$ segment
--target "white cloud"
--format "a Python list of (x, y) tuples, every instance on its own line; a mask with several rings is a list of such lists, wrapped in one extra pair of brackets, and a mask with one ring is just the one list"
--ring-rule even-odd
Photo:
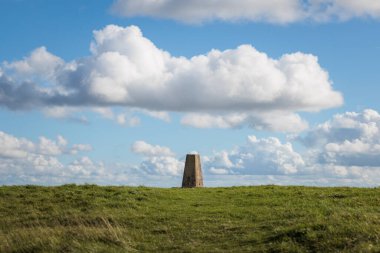
[(70, 150), (69, 151), (70, 154), (77, 154), (81, 152), (87, 152), (92, 150), (93, 149), (91, 145), (87, 144), (74, 144)]
[(184, 163), (176, 158), (174, 153), (167, 147), (156, 145), (152, 145), (143, 141), (137, 141), (133, 143), (131, 148), (132, 152), (142, 155), (144, 158), (143, 162), (139, 165), (139, 169), (144, 171), (149, 174), (168, 175), (172, 176), (176, 176), (180, 175), (183, 171)]
[(149, 157), (143, 161), (140, 165), (140, 169), (141, 169), (150, 174), (169, 175), (174, 176), (178, 176), (182, 174), (183, 173), (184, 163), (180, 161), (173, 157), (167, 156), (152, 156), (154, 157)]
[[(299, 53), (284, 56), (278, 60), (272, 59), (248, 45), (241, 46), (236, 49), (222, 52), (217, 50), (212, 51), (206, 55), (200, 55), (189, 59), (172, 57), (166, 52), (156, 48), (152, 42), (145, 38), (137, 27), (122, 28), (115, 26), (109, 26), (95, 33), (95, 41), (92, 45), (93, 59), (90, 78), (86, 80), (87, 92), (101, 101), (111, 103), (132, 105), (145, 109), (187, 111), (210, 110), (249, 110), (262, 107), (279, 107), (294, 110), (319, 110), (340, 105), (342, 101), (340, 94), (333, 92), (326, 72), (319, 67), (316, 57)], [(292, 101), (286, 103), (285, 96), (293, 96)]]
[(343, 21), (358, 17), (365, 18), (372, 18), (376, 19), (380, 18), (380, 2), (375, 0), (363, 0), (359, 1), (353, 0), (309, 0), (309, 16), (318, 21), (327, 21), (333, 18), (337, 18)]
[[(303, 136), (292, 140), (299, 141), (305, 145), (307, 149), (295, 150), (294, 143), (284, 142), (274, 137), (258, 138), (252, 135), (248, 136), (247, 143), (239, 145), (229, 150), (219, 150), (210, 155), (202, 155), (202, 165), (206, 185), (213, 186), (257, 184), (295, 184), (327, 186), (332, 185), (367, 186), (375, 186), (380, 184), (380, 115), (376, 110), (367, 109), (361, 112), (348, 112), (336, 115), (331, 119), (306, 132)], [(0, 132), (0, 184), (21, 183), (40, 183), (49, 184), (73, 182), (93, 182), (105, 184), (119, 184), (123, 183), (168, 186), (179, 186), (184, 166), (183, 157), (179, 159), (170, 148), (163, 146), (150, 144), (144, 141), (137, 141), (131, 146), (131, 151), (142, 156), (142, 162), (137, 165), (123, 164), (106, 165), (105, 163), (92, 161), (89, 157), (77, 157), (72, 155), (91, 150), (91, 146), (82, 144), (75, 144), (70, 146), (68, 141), (60, 135), (54, 140), (42, 136), (37, 142)], [(65, 156), (65, 163), (60, 160), (61, 156)]]
[(101, 175), (104, 174), (105, 176), (105, 168), (103, 163), (94, 163), (90, 158), (86, 157), (82, 157), (79, 159), (75, 160), (67, 166), (67, 172), (68, 176), (77, 175), (89, 177), (91, 180), (91, 176)]
[(319, 22), (324, 21), (328, 21), (336, 18), (340, 20), (346, 20), (354, 18), (363, 18), (367, 17), (379, 19), (380, 15), (380, 3), (376, 0), (363, 0), (359, 1), (355, 0), (268, 0), (264, 1), (258, 0), (242, 0), (238, 1), (228, 0), (211, 1), (193, 0), (184, 1), (172, 0), (141, 0), (137, 1), (131, 0), (116, 0), (112, 6), (112, 11), (117, 14), (125, 17), (142, 16), (161, 18), (172, 19), (187, 23), (201, 23), (207, 21), (218, 20), (234, 22), (239, 21), (244, 21), (265, 22), (282, 24), (298, 22), (306, 20), (310, 20)]
[(168, 112), (162, 111), (156, 111), (142, 110), (138, 110), (141, 112), (145, 114), (154, 118), (159, 119), (166, 122), (170, 122), (171, 121), (170, 114), (169, 116)]
[[(360, 112), (348, 112), (336, 115), (330, 120), (325, 122), (310, 130), (303, 135), (293, 140), (299, 141), (307, 147), (298, 151), (294, 150), (292, 143), (282, 143), (279, 139), (272, 137), (258, 139), (254, 136), (249, 136), (247, 144), (238, 146), (229, 151), (216, 152), (212, 155), (203, 158), (206, 173), (223, 176), (226, 180), (230, 179), (226, 176), (243, 176), (254, 175), (273, 176), (273, 183), (280, 184), (334, 185), (374, 186), (380, 184), (380, 114), (376, 111), (369, 108)], [(242, 182), (248, 182), (246, 178), (240, 177)]]
[(73, 155), (83, 152), (89, 151), (93, 148), (89, 145), (81, 144), (75, 144), (70, 147), (67, 140), (63, 136), (58, 136), (56, 140), (52, 140), (45, 137), (40, 137), (38, 142), (34, 142), (24, 138), (19, 138), (0, 131), (0, 184), (39, 183), (50, 184), (68, 182), (84, 176), (88, 176), (91, 168), (92, 172), (99, 173), (101, 167), (100, 164), (90, 162), (89, 158), (81, 158), (77, 161), (72, 162), (70, 165), (66, 165), (60, 161), (60, 157), (64, 155), (67, 158), (73, 158)]
[(35, 155), (50, 156), (57, 156), (65, 154), (76, 154), (82, 151), (88, 151), (92, 150), (91, 145), (85, 144), (75, 144), (70, 147), (67, 140), (63, 137), (59, 135), (57, 136), (57, 140), (52, 140), (47, 138), (43, 136), (40, 137), (38, 142), (33, 142), (27, 139), (23, 138), (19, 138), (0, 131), (0, 157), (5, 158), (24, 158), (31, 154)]
[(222, 174), (232, 174), (255, 175), (280, 175), (295, 174), (299, 172), (303, 169), (305, 163), (302, 158), (301, 155), (294, 151), (292, 145), (289, 143), (282, 144), (280, 140), (274, 137), (258, 139), (254, 136), (249, 136), (247, 144), (242, 146), (238, 146), (230, 152), (224, 151), (215, 154), (211, 157), (205, 157), (205, 166), (209, 168), (211, 173)]
[(211, 167), (209, 170), (210, 173), (213, 174), (220, 175), (224, 175), (229, 174), (229, 171), (227, 169), (219, 168)]
[(186, 114), (181, 120), (182, 124), (191, 126), (199, 128), (232, 128), (241, 126), (245, 121), (247, 117), (247, 115), (243, 114), (232, 114), (223, 116), (219, 115), (214, 116), (214, 115), (207, 114), (203, 113), (189, 113), (191, 114)]
[[(202, 127), (233, 127), (247, 124), (259, 128), (283, 131), (306, 128), (306, 124), (296, 112), (305, 111), (316, 111), (342, 105), (343, 101), (342, 95), (333, 89), (327, 73), (319, 64), (316, 56), (300, 53), (287, 54), (275, 60), (250, 45), (242, 45), (237, 48), (223, 51), (213, 50), (204, 55), (198, 55), (191, 58), (173, 57), (167, 52), (158, 48), (148, 39), (144, 37), (137, 26), (124, 27), (110, 25), (94, 33), (94, 40), (91, 45), (91, 56), (63, 64), (61, 62), (53, 68), (53, 79), (49, 73), (50, 84), (21, 81), (16, 68), (14, 73), (6, 73), (0, 77), (0, 104), (12, 109), (29, 109), (37, 107), (45, 108), (49, 106), (79, 108), (85, 107), (100, 108), (120, 106), (135, 110), (145, 111), (152, 116), (167, 120), (167, 112), (191, 113), (182, 119), (183, 124)], [(30, 66), (32, 73), (41, 67), (37, 63)], [(122, 115), (115, 119), (120, 123), (126, 122)], [(65, 110), (49, 112), (57, 115), (64, 114)], [(137, 120), (132, 118), (130, 124), (138, 124)], [(38, 53), (34, 52), (25, 61)], [(200, 121), (194, 122), (200, 117)]]
[(121, 113), (117, 113), (112, 110), (112, 108), (98, 107), (94, 107), (96, 108), (92, 108), (92, 111), (102, 116), (103, 118), (115, 121), (118, 124), (122, 126), (136, 127), (136, 126), (140, 125), (141, 122), (139, 117), (135, 116), (133, 116), (133, 114), (131, 110), (129, 111), (125, 110), (125, 111)]
[(64, 120), (71, 122), (83, 124), (89, 124), (89, 121), (87, 117), (83, 115), (82, 111), (81, 113), (82, 108), (71, 107), (65, 106), (50, 106), (48, 107), (42, 108), (42, 111), (44, 115), (52, 118)]
[(9, 63), (5, 62), (4, 65), (6, 69), (14, 72), (16, 77), (19, 77), (29, 79), (45, 80), (48, 81), (54, 79), (56, 71), (59, 67), (63, 66), (64, 62), (62, 59), (54, 55), (47, 51), (46, 47), (41, 47), (34, 50), (30, 55), (22, 60)]
[(59, 136), (58, 137), (58, 141), (54, 141), (49, 139), (45, 137), (40, 137), (39, 140), (38, 147), (38, 151), (40, 154), (47, 155), (59, 155), (63, 153), (63, 148), (65, 148), (65, 145), (62, 145), (63, 140), (59, 140), (63, 137)]
[(26, 157), (29, 151), (35, 149), (35, 144), (32, 142), (26, 139), (22, 138), (17, 138), (13, 136), (0, 131), (0, 157), (7, 158), (19, 158)]
[(380, 114), (376, 111), (371, 109), (367, 109), (359, 113), (355, 112), (347, 112), (343, 114), (335, 115), (332, 120), (326, 122), (309, 131), (306, 136), (300, 137), (299, 140), (312, 150), (313, 156), (317, 159), (319, 163), (328, 164), (332, 164), (342, 166), (380, 167)]
[(68, 153), (76, 153), (79, 151), (86, 151), (91, 150), (91, 146), (82, 144), (76, 144), (71, 147), (66, 146), (68, 143), (66, 139), (61, 136), (57, 136), (57, 140), (52, 140), (42, 136), (40, 137), (38, 142), (33, 142), (24, 138), (18, 138), (8, 134), (0, 131), (0, 157), (7, 158), (23, 158), (27, 157), (27, 155), (32, 153), (36, 155), (49, 156), (56, 156)]
[(223, 115), (213, 115), (205, 113), (191, 113), (185, 114), (181, 121), (182, 125), (187, 125), (199, 128), (239, 128), (247, 125), (258, 130), (266, 130), (282, 132), (300, 132), (308, 128), (308, 123), (301, 118), (298, 114), (282, 112), (273, 112), (269, 113), (234, 113)]
[(155, 156), (174, 156), (174, 153), (167, 147), (165, 147), (157, 145), (152, 145), (143, 141), (137, 141), (135, 142), (134, 142), (131, 148), (131, 151), (137, 154), (143, 155), (148, 157)]

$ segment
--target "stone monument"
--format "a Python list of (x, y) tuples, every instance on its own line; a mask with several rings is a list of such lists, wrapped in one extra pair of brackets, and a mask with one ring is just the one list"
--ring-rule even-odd
[(186, 154), (186, 159), (184, 171), (182, 185), (183, 188), (202, 187), (203, 187), (203, 177), (202, 173), (200, 157), (199, 154)]

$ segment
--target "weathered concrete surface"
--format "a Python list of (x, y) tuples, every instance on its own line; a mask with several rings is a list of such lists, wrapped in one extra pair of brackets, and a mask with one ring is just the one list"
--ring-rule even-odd
[(183, 177), (182, 186), (183, 188), (198, 187), (203, 187), (203, 177), (202, 173), (200, 157), (199, 154), (187, 154), (186, 156), (186, 160)]

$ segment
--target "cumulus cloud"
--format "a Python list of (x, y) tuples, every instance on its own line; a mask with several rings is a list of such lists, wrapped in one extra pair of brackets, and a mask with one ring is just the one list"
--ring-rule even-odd
[(138, 141), (134, 142), (131, 148), (132, 152), (146, 156), (174, 156), (174, 153), (167, 147), (165, 147), (157, 145), (152, 145), (143, 141)]
[[(36, 141), (17, 137), (0, 131), (0, 185), (28, 184), (51, 185), (70, 183), (93, 183), (106, 185), (125, 184), (134, 185), (149, 184), (153, 185), (159, 181), (157, 174), (148, 174), (135, 166), (128, 164), (107, 164), (103, 162), (95, 161), (87, 156), (82, 156), (82, 153), (91, 151), (92, 147), (86, 144), (77, 144), (69, 145), (69, 143), (64, 137), (59, 136), (54, 140), (43, 137)], [(170, 186), (170, 181), (166, 182)]]
[[(248, 136), (246, 143), (239, 144), (228, 150), (217, 150), (201, 157), (206, 185), (214, 186), (256, 184), (270, 183), (275, 184), (339, 185), (362, 186), (374, 186), (380, 184), (380, 113), (369, 108), (360, 112), (348, 112), (336, 115), (329, 120), (319, 125), (290, 141), (285, 142), (275, 137), (269, 137), (259, 138), (252, 135)], [(184, 166), (184, 157), (179, 157), (168, 147), (150, 144), (144, 141), (135, 141), (131, 147), (132, 152), (142, 157), (142, 162), (136, 165), (128, 164), (113, 164), (109, 166), (102, 162), (95, 162), (86, 156), (80, 157), (76, 154), (89, 151), (91, 146), (83, 144), (70, 145), (64, 137), (59, 136), (55, 139), (41, 137), (36, 141), (16, 137), (0, 131), (0, 183), (40, 183), (95, 182), (105, 184), (121, 184), (119, 183), (171, 186), (179, 185)], [(301, 142), (306, 148), (300, 148), (295, 142)], [(65, 155), (65, 159), (60, 158)]]
[(5, 158), (19, 158), (26, 157), (26, 156), (30, 150), (35, 150), (35, 144), (32, 142), (26, 139), (20, 138), (20, 139), (2, 132), (0, 132), (0, 157)]
[(14, 158), (25, 158), (29, 154), (56, 156), (64, 154), (75, 154), (81, 151), (89, 151), (93, 148), (87, 144), (75, 144), (69, 148), (67, 140), (63, 137), (59, 135), (56, 140), (52, 140), (42, 136), (40, 137), (38, 142), (33, 142), (24, 138), (18, 138), (8, 134), (0, 131), (0, 157), (7, 158), (5, 157)]
[(140, 164), (139, 168), (147, 173), (154, 174), (176, 176), (180, 175), (182, 172), (184, 167), (184, 163), (176, 158), (174, 153), (167, 147), (156, 145), (152, 145), (143, 141), (137, 141), (132, 144), (131, 151), (144, 157), (144, 161)]
[(70, 154), (78, 154), (80, 152), (87, 152), (92, 150), (92, 146), (88, 144), (74, 144), (70, 150)]
[[(190, 58), (170, 56), (170, 53), (158, 48), (144, 36), (137, 26), (124, 27), (110, 25), (94, 33), (94, 40), (91, 45), (91, 56), (64, 63), (43, 48), (37, 49), (28, 57), (21, 61), (5, 64), (5, 71), (0, 77), (0, 104), (12, 109), (27, 109), (52, 107), (67, 109), (50, 111), (51, 114), (67, 112), (69, 107), (80, 108), (104, 108), (116, 106), (137, 110), (154, 117), (169, 121), (168, 112), (181, 112), (186, 114), (182, 120), (184, 124), (200, 127), (234, 127), (246, 124), (255, 127), (283, 131), (291, 129), (304, 129), (306, 124), (296, 113), (302, 111), (317, 111), (341, 105), (343, 101), (342, 95), (333, 88), (327, 72), (319, 65), (317, 56), (298, 52), (284, 55), (278, 59), (273, 59), (249, 45), (242, 45), (235, 49), (220, 51), (215, 49), (204, 55), (198, 55)], [(38, 57), (47, 58), (51, 63), (48, 67), (39, 65), (40, 61), (30, 60)], [(28, 73), (34, 73), (38, 78), (24, 78), (24, 70), (20, 66), (27, 65)], [(123, 115), (113, 117), (120, 123), (127, 123)], [(132, 117), (131, 125), (139, 123)]]
[(168, 175), (173, 176), (178, 176), (182, 174), (183, 173), (184, 163), (180, 161), (173, 157), (163, 156), (152, 156), (154, 157), (149, 157), (142, 162), (139, 168), (150, 174)]
[(314, 155), (320, 164), (332, 164), (342, 166), (355, 166), (380, 167), (380, 114), (376, 111), (371, 109), (367, 109), (361, 112), (347, 112), (343, 114), (335, 115), (332, 120), (326, 122), (309, 131), (305, 136), (298, 139), (311, 150), (318, 150), (318, 152), (313, 151)]
[(358, 17), (380, 18), (380, 2), (372, 0), (364, 0), (360, 1), (354, 0), (269, 0), (265, 1), (255, 0), (242, 0), (238, 1), (228, 0), (211, 1), (191, 0), (184, 1), (172, 0), (141, 0), (137, 1), (131, 0), (116, 0), (111, 8), (114, 13), (125, 17), (144, 16), (160, 18), (172, 19), (187, 23), (200, 23), (213, 20), (232, 21), (244, 21), (265, 22), (281, 24), (292, 23), (306, 20), (319, 21), (328, 21), (332, 19), (345, 20)]
[(294, 151), (292, 145), (289, 143), (283, 143), (277, 138), (272, 137), (259, 139), (252, 135), (248, 137), (247, 145), (238, 146), (230, 152), (225, 151), (219, 152), (210, 157), (204, 157), (205, 165), (209, 168), (209, 172), (215, 174), (232, 174), (255, 175), (280, 175), (295, 174), (301, 170), (302, 170), (305, 164), (300, 154)]
[(4, 63), (5, 68), (16, 73), (15, 77), (33, 80), (33, 79), (42, 80), (51, 80), (55, 78), (55, 73), (58, 68), (64, 65), (64, 61), (63, 60), (47, 51), (46, 47), (41, 47), (36, 49), (27, 57), (22, 60), (9, 63), (7, 62)]
[(52, 140), (45, 137), (40, 137), (38, 141), (32, 141), (25, 138), (19, 138), (1, 131), (0, 132), (0, 184), (19, 183), (52, 183), (67, 182), (71, 180), (76, 180), (76, 177), (88, 176), (90, 172), (99, 173), (101, 167), (100, 164), (90, 162), (89, 158), (80, 158), (67, 165), (60, 161), (60, 157), (63, 156), (70, 158), (75, 158), (73, 155), (83, 152), (91, 151), (92, 147), (86, 144), (75, 144), (69, 147), (67, 139), (59, 135), (56, 140)]
[(90, 178), (88, 179), (92, 180), (94, 179), (90, 177), (95, 177), (99, 175), (106, 175), (105, 171), (105, 167), (103, 163), (95, 163), (88, 157), (85, 156), (75, 160), (68, 165), (66, 174), (67, 174), (72, 177), (74, 175), (79, 176)]
[[(202, 166), (206, 182), (213, 186), (228, 185), (263, 184), (267, 183), (276, 184), (292, 184), (329, 186), (334, 185), (365, 186), (374, 186), (380, 184), (380, 115), (376, 110), (367, 109), (361, 112), (348, 112), (336, 115), (329, 120), (307, 131), (301, 136), (286, 142), (274, 137), (259, 138), (253, 135), (248, 136), (246, 144), (237, 145), (229, 150), (220, 150), (208, 155), (202, 155)], [(183, 159), (178, 159), (172, 151), (168, 148), (139, 141), (134, 144), (136, 153), (143, 155), (143, 162), (138, 166), (138, 170), (143, 171), (149, 175), (169, 175), (180, 176), (184, 166)], [(302, 143), (306, 147), (295, 149), (296, 141)]]
[[(330, 120), (323, 123), (292, 140), (293, 142), (282, 143), (278, 138), (271, 137), (265, 138), (258, 138), (254, 136), (249, 136), (246, 144), (237, 146), (230, 150), (218, 151), (213, 154), (203, 158), (205, 171), (209, 176), (223, 178), (228, 181), (230, 176), (240, 178), (244, 183), (249, 178), (263, 176), (273, 176), (273, 183), (320, 185), (340, 185), (371, 186), (379, 184), (380, 168), (380, 114), (376, 111), (369, 108), (360, 112), (348, 112), (336, 115)], [(294, 142), (301, 142), (306, 147), (299, 150), (294, 149)]]

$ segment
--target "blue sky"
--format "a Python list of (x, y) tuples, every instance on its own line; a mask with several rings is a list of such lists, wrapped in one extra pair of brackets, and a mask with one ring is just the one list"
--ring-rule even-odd
[(380, 117), (379, 113), (380, 49), (380, 1), (344, 1), (340, 0), (304, 1), (291, 0), (282, 2), (268, 1), (267, 5), (255, 0), (234, 1), (224, 0), (206, 5), (207, 1), (157, 1), (145, 0), (93, 1), (1, 0), (0, 5), (0, 28), (2, 32), (0, 43), (0, 184), (40, 184), (85, 183), (172, 186), (180, 185), (185, 153), (198, 152), (202, 155), (205, 184), (211, 186), (266, 184), (335, 185), (372, 186), (380, 184)]

